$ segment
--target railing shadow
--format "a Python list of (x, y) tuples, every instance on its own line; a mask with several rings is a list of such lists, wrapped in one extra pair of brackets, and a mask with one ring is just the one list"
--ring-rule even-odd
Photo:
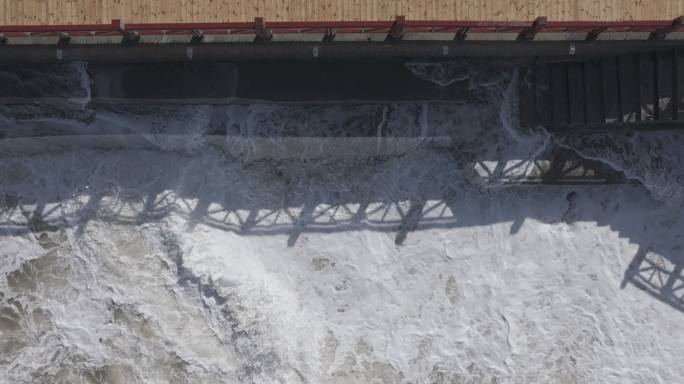
[[(536, 176), (525, 180), (519, 172), (521, 160), (508, 160), (502, 165), (493, 164), (494, 159), (464, 163), (450, 150), (424, 150), (398, 158), (374, 159), (354, 164), (337, 164), (313, 162), (260, 162), (253, 164), (230, 163), (220, 152), (211, 149), (209, 164), (182, 155), (150, 151), (124, 151), (117, 153), (100, 153), (97, 162), (82, 161), (71, 153), (23, 158), (24, 171), (16, 167), (12, 181), (5, 172), (0, 200), (0, 235), (35, 234), (74, 227), (74, 236), (84, 236), (90, 221), (96, 218), (119, 224), (134, 225), (162, 220), (174, 214), (185, 217), (188, 232), (202, 225), (246, 236), (284, 236), (286, 246), (296, 246), (302, 234), (371, 231), (393, 233), (397, 247), (409, 241), (413, 232), (490, 225), (503, 222), (511, 222), (511, 234), (515, 235), (527, 220), (570, 225), (590, 221), (599, 226), (606, 225), (640, 247), (624, 276), (622, 286), (632, 285), (680, 311), (684, 311), (684, 262), (680, 240), (674, 230), (656, 243), (656, 230), (644, 231), (642, 227), (650, 220), (668, 215), (669, 227), (676, 228), (681, 219), (677, 219), (678, 210), (652, 204), (646, 207), (639, 206), (649, 199), (646, 191), (634, 184), (607, 185), (605, 176), (585, 163), (578, 167), (567, 154), (555, 149), (523, 166), (534, 171), (545, 170), (553, 174), (531, 173)], [(610, 201), (611, 194), (629, 189), (641, 199)], [(493, 166), (494, 172), (476, 172), (482, 166)], [(66, 180), (59, 180), (58, 172), (67, 172), (72, 176)], [(19, 160), (3, 159), (7, 166), (17, 166)], [(581, 185), (590, 182), (593, 176), (596, 185)], [(84, 150), (84, 158), (95, 154)], [(603, 200), (597, 202), (594, 194), (601, 195)], [(568, 180), (561, 177), (567, 169)], [(60, 163), (60, 170), (51, 168)]]
[[(419, 103), (396, 105), (335, 106), (333, 111), (317, 106), (260, 107), (228, 106), (229, 114), (217, 107), (111, 106), (98, 111), (76, 109), (73, 114), (36, 107), (3, 107), (2, 113), (12, 121), (29, 120), (26, 126), (7, 127), (2, 133), (21, 134), (29, 127), (31, 141), (47, 125), (58, 140), (63, 132), (74, 134), (73, 115), (85, 122), (87, 135), (104, 131), (154, 141), (166, 132), (183, 135), (181, 139), (227, 143), (230, 135), (244, 139), (245, 146), (254, 145), (257, 139), (269, 141), (273, 130), (261, 131), (266, 124), (290, 119), (298, 124), (275, 124), (276, 136), (291, 138), (308, 131), (317, 140), (331, 134), (349, 138), (353, 149), (359, 137), (370, 143), (367, 159), (326, 160), (317, 147), (314, 159), (297, 156), (243, 163), (221, 145), (194, 145), (190, 154), (150, 150), (111, 148), (103, 152), (77, 148), (53, 154), (0, 155), (0, 236), (32, 233), (36, 236), (59, 229), (73, 229), (75, 237), (85, 236), (90, 221), (97, 217), (114, 223), (137, 225), (178, 215), (186, 219), (188, 232), (202, 225), (245, 236), (284, 236), (284, 246), (295, 247), (304, 234), (367, 231), (392, 233), (397, 247), (408, 242), (414, 232), (471, 227), (511, 222), (510, 233), (514, 237), (529, 220), (566, 225), (587, 222), (609, 227), (640, 248), (624, 275), (622, 286), (633, 285), (678, 310), (684, 312), (682, 240), (674, 228), (664, 237), (657, 229), (643, 230), (650, 222), (669, 217), (668, 229), (682, 226), (682, 208), (664, 207), (650, 200), (646, 189), (626, 184), (629, 180), (600, 162), (580, 159), (571, 151), (551, 146), (540, 152), (532, 152), (513, 140), (502, 139), (506, 134), (487, 119), (499, 119), (497, 103), (488, 105), (473, 116), (467, 108)], [(408, 138), (407, 152), (378, 157), (374, 145), (393, 137)], [(442, 135), (455, 140), (432, 148), (425, 138)], [(172, 127), (146, 118), (152, 108), (154, 117), (168, 113)], [(275, 139), (275, 148), (291, 152), (299, 147), (295, 144), (280, 145)], [(624, 202), (623, 190), (635, 190), (638, 198)], [(333, 152), (342, 141), (333, 141), (325, 149)], [(206, 125), (196, 132), (186, 132), (199, 122)], [(41, 121), (31, 121), (39, 111)]]
[(667, 304), (680, 311), (684, 312), (684, 276), (682, 272), (684, 268), (684, 255), (681, 254), (681, 247), (678, 247), (679, 253), (668, 254), (664, 256), (653, 252), (649, 249), (641, 245), (638, 250), (626, 271), (621, 287), (624, 288), (629, 283), (659, 300)]

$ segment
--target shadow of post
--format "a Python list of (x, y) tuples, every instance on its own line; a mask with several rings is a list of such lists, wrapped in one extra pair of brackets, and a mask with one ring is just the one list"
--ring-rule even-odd
[(416, 230), (421, 220), (426, 201), (422, 199), (411, 199), (408, 211), (403, 215), (402, 220), (395, 237), (395, 245), (403, 245), (408, 233)]

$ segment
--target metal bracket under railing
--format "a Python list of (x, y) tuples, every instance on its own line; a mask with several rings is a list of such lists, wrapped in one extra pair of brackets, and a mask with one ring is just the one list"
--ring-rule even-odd
[(192, 42), (204, 42), (207, 35), (228, 35), (241, 34), (254, 35), (254, 42), (267, 43), (273, 41), (276, 35), (285, 35), (320, 34), (323, 41), (330, 42), (334, 41), (336, 36), (343, 34), (384, 34), (387, 42), (398, 42), (404, 39), (408, 33), (413, 34), (412, 39), (421, 40), (421, 36), (438, 33), (445, 34), (453, 34), (451, 40), (466, 40), (470, 34), (517, 34), (517, 41), (533, 41), (538, 34), (574, 33), (586, 33), (586, 40), (597, 40), (601, 34), (608, 32), (647, 32), (650, 40), (662, 40), (672, 33), (682, 30), (684, 17), (679, 17), (673, 20), (600, 22), (602, 21), (550, 21), (545, 17), (538, 17), (533, 21), (478, 21), (408, 20), (403, 16), (398, 16), (392, 21), (317, 21), (285, 22), (279, 21), (267, 22), (263, 17), (256, 17), (253, 22), (172, 23), (126, 23), (122, 20), (116, 19), (109, 24), (71, 25), (34, 25), (0, 26), (0, 44), (10, 43), (15, 39), (27, 39), (50, 36), (58, 37), (60, 44), (74, 43), (73, 37), (95, 38), (103, 36), (121, 36), (121, 43), (133, 44), (141, 41), (143, 36), (168, 36), (187, 35)]

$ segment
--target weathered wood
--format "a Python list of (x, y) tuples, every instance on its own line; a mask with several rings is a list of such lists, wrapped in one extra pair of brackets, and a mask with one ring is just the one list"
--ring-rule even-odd
[(673, 104), (675, 116), (677, 120), (684, 120), (684, 51), (677, 51), (675, 54), (675, 69), (674, 73), (676, 78), (674, 79), (673, 83), (677, 89), (673, 92), (674, 100), (674, 104)]
[(657, 82), (658, 114), (658, 120), (663, 121), (672, 120), (673, 116), (673, 91), (675, 87), (673, 85), (674, 78), (673, 71), (673, 56), (672, 52), (660, 52), (656, 54)]
[(551, 84), (551, 73), (549, 65), (538, 64), (534, 66), (534, 80), (535, 86), (536, 112), (538, 121), (543, 125), (548, 125), (552, 123), (552, 107)]
[(555, 124), (566, 124), (570, 122), (569, 119), (570, 115), (569, 106), (568, 69), (566, 64), (553, 64), (551, 67), (551, 86), (552, 108), (552, 122)]
[(570, 123), (586, 123), (587, 119), (585, 105), (585, 92), (584, 88), (585, 84), (582, 63), (568, 63), (568, 86), (569, 108), (569, 119)]
[[(532, 85), (528, 85), (530, 74), (522, 71), (521, 80), (527, 84), (520, 88), (521, 116), (526, 126), (541, 124), (552, 130), (606, 130), (626, 128), (633, 129), (667, 129), (678, 126), (684, 119), (684, 50), (656, 50), (649, 53), (632, 54), (567, 62), (544, 63), (535, 62)], [(537, 97), (528, 102), (530, 86)]]
[(603, 84), (600, 63), (594, 62), (584, 62), (585, 105), (587, 116), (587, 123), (601, 123), (605, 122), (605, 114), (603, 110), (604, 101), (603, 98)]
[(638, 63), (638, 56), (634, 55), (626, 55), (619, 58), (619, 72), (620, 76), (619, 80), (621, 107), (622, 105), (622, 121), (627, 122), (638, 122), (642, 120), (641, 107), (640, 79), (641, 75)]
[(57, 1), (53, 0), (28, 2), (11, 0), (1, 0), (0, 5), (0, 24), (64, 24), (107, 23), (113, 19), (122, 19), (131, 22), (174, 22), (251, 21), (260, 16), (267, 21), (342, 20), (393, 20), (396, 15), (405, 15), (407, 20), (532, 20), (541, 15), (547, 16), (549, 20), (671, 20), (684, 14), (684, 2), (677, 0), (624, 1), (606, 0), (472, 0), (468, 1), (438, 0), (429, 1), (411, 0), (393, 2), (386, 0), (371, 0), (363, 1), (337, 0), (315, 1), (289, 0), (109, 0), (102, 1), (84, 0)]
[(526, 127), (533, 126), (539, 124), (537, 120), (537, 101), (535, 95), (536, 81), (533, 67), (521, 67), (519, 70), (519, 94), (520, 116), (520, 122), (521, 126)]
[(658, 113), (657, 108), (657, 102), (655, 93), (657, 87), (656, 83), (657, 77), (655, 73), (656, 67), (655, 58), (655, 54), (643, 54), (638, 56), (638, 67), (640, 84), (640, 109), (641, 119), (644, 121), (648, 121), (655, 120)]

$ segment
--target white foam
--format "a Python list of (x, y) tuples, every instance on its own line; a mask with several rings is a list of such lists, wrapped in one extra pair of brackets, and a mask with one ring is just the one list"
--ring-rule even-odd
[[(150, 150), (112, 149), (107, 151), (83, 149), (0, 159), (0, 251), (2, 271), (0, 310), (0, 382), (227, 382), (284, 383), (609, 382), (676, 382), (683, 373), (678, 357), (684, 343), (681, 290), (682, 207), (663, 207), (638, 185), (492, 188), (483, 191), (471, 169), (480, 165), (495, 169), (503, 162), (502, 174), (519, 172), (509, 161), (533, 162), (550, 140), (547, 134), (521, 132), (515, 125), (515, 78), (505, 74), (501, 82), (488, 83), (489, 93), (481, 109), (426, 105), (385, 106), (383, 130), (399, 128), (411, 120), (425, 138), (424, 130), (453, 131), (455, 139), (451, 149), (420, 147), (401, 156), (380, 159), (241, 162), (211, 146), (180, 152)], [(261, 105), (247, 117), (235, 111), (226, 114), (242, 130), (279, 128), (277, 115), (302, 116), (304, 110)], [(201, 107), (196, 114), (156, 115), (160, 127), (168, 120), (194, 121), (206, 129)], [(106, 118), (133, 130), (142, 120), (113, 112)], [(252, 123), (257, 116), (273, 118), (276, 128)], [(661, 266), (652, 277), (646, 267)]]

